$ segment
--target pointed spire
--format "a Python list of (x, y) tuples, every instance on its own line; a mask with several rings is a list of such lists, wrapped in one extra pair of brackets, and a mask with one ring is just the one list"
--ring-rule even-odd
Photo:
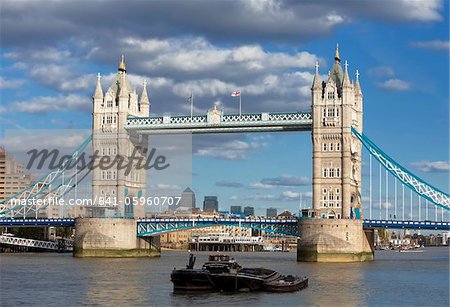
[(360, 74), (358, 70), (356, 70), (355, 77), (355, 91), (356, 93), (361, 95), (362, 93), (359, 81), (359, 76)]
[(321, 80), (319, 74), (319, 70), (318, 72), (319, 65), (317, 61), (316, 60), (315, 67), (315, 75), (313, 81), (312, 87), (313, 89), (317, 89), (321, 88)]
[(145, 79), (143, 82), (143, 87), (141, 96), (139, 104), (139, 111), (141, 114), (141, 116), (145, 116), (145, 117), (149, 116), (150, 112), (150, 104), (147, 92), (147, 82)]
[(101, 77), (100, 73), (98, 73), (97, 78), (97, 84), (95, 89), (94, 96), (93, 98), (98, 99), (103, 99), (103, 93), (101, 85)]
[(348, 70), (348, 64), (347, 59), (344, 64), (344, 74), (343, 83), (343, 87), (350, 86), (351, 86), (350, 77), (349, 79)]
[(140, 105), (146, 104), (149, 105), (149, 100), (147, 90), (147, 82), (145, 79), (143, 82), (143, 87), (140, 101)]
[(340, 62), (339, 48), (339, 44), (337, 43), (336, 47), (335, 56), (335, 60)]
[(128, 98), (129, 94), (129, 90), (127, 86), (127, 81), (126, 74), (122, 74), (120, 77), (119, 88), (119, 97), (126, 98)]
[(347, 60), (345, 60), (344, 65), (344, 71), (343, 84), (342, 82), (343, 87), (347, 86), (351, 86), (350, 77), (349, 79), (348, 70), (348, 64)]
[(126, 72), (126, 67), (124, 59), (124, 55), (122, 53), (121, 59), (121, 63), (120, 61), (118, 70), (121, 71)]

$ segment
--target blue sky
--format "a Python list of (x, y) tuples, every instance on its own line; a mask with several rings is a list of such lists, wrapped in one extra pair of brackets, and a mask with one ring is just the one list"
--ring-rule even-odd
[[(195, 114), (202, 114), (215, 103), (227, 112), (237, 112), (237, 101), (230, 96), (231, 90), (242, 90), (243, 112), (280, 111), (298, 111), (308, 109), (310, 104), (310, 92), (315, 60), (319, 61), (321, 74), (325, 77), (332, 63), (336, 42), (340, 45), (341, 59), (349, 61), (349, 71), (353, 75), (358, 68), (364, 97), (364, 131), (380, 147), (408, 169), (445, 191), (449, 191), (449, 1), (432, 0), (420, 1), (265, 1), (217, 1), (213, 2), (191, 1), (128, 1), (124, 4), (114, 1), (2, 1), (0, 5), (1, 22), (0, 133), (4, 134), (5, 129), (89, 129), (91, 124), (91, 100), (97, 71), (103, 75), (103, 90), (109, 87), (121, 54), (125, 54), (130, 79), (140, 92), (142, 80), (147, 78), (152, 114), (189, 114), (186, 98), (192, 89), (195, 96)], [(310, 203), (311, 179), (311, 148), (310, 133), (301, 133), (197, 136), (193, 138), (193, 187), (200, 205), (204, 195), (218, 195), (222, 210), (237, 204), (254, 206), (260, 215), (268, 207), (297, 211), (301, 192), (305, 206)]]

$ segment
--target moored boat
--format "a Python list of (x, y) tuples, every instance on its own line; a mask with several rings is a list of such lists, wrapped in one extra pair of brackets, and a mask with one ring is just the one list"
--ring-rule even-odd
[(186, 269), (174, 269), (171, 274), (171, 280), (174, 286), (174, 290), (214, 290), (214, 285), (210, 277), (210, 271), (203, 269), (194, 269), (195, 261), (196, 259), (193, 254), (190, 254), (189, 262), (186, 266)]
[(404, 253), (421, 253), (424, 251), (420, 249), (400, 249), (399, 252)]
[(270, 292), (292, 292), (300, 290), (306, 288), (308, 285), (308, 278), (304, 277), (296, 277), (289, 275), (288, 275), (275, 280), (266, 282), (264, 286), (264, 290)]
[(186, 269), (173, 269), (171, 276), (171, 280), (174, 285), (174, 290), (201, 290), (231, 292), (265, 291), (272, 292), (291, 292), (300, 290), (308, 286), (308, 279), (305, 277), (298, 277), (290, 275), (286, 276), (282, 275), (276, 271), (264, 268), (242, 268), (234, 259), (222, 254), (210, 255), (208, 260), (202, 267), (202, 269), (194, 269), (195, 257), (191, 254)]

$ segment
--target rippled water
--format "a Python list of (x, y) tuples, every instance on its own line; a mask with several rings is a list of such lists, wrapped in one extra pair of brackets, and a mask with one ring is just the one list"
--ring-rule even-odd
[[(293, 253), (230, 253), (242, 266), (271, 268), (286, 274), (305, 275), (309, 277), (309, 287), (303, 291), (285, 294), (269, 293), (242, 293), (232, 294), (216, 293), (194, 294), (173, 294), (170, 273), (174, 267), (183, 267), (187, 261), (188, 252), (163, 252), (161, 258), (155, 259), (77, 259), (68, 254), (2, 254), (0, 260), (0, 306), (26, 305), (30, 304), (44, 306), (95, 305), (143, 305), (160, 306), (213, 305), (217, 306), (230, 305), (240, 306), (251, 305), (266, 306), (270, 305), (347, 306), (449, 306), (449, 249), (444, 247), (425, 249), (424, 253), (401, 253), (390, 251), (380, 251), (376, 253), (376, 261), (368, 263), (332, 264), (297, 263)], [(201, 265), (207, 258), (208, 253), (197, 253), (197, 266)]]

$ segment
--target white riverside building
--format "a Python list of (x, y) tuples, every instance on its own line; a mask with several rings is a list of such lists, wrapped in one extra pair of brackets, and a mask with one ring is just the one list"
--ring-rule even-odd
[(263, 250), (264, 243), (262, 236), (239, 236), (237, 237), (231, 236), (227, 233), (212, 233), (205, 236), (196, 235), (194, 234), (191, 239), (189, 245), (189, 250), (206, 251), (259, 251)]

